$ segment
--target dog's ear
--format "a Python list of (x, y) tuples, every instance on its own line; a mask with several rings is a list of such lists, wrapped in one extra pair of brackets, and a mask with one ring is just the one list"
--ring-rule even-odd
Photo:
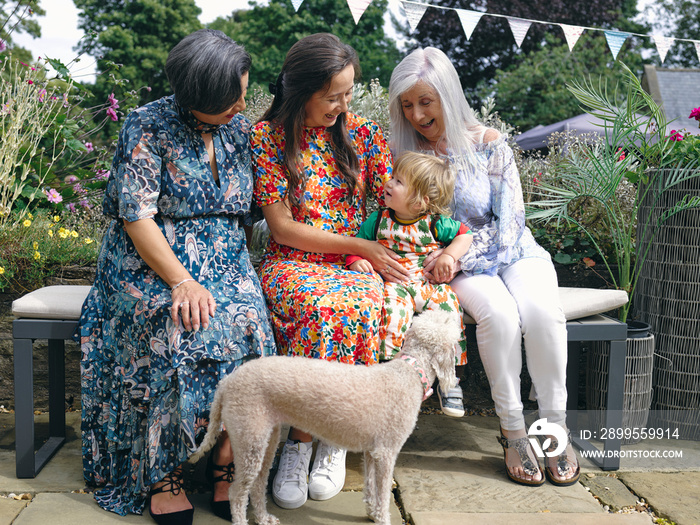
[(455, 386), (457, 382), (455, 368), (455, 345), (443, 345), (436, 346), (432, 364), (442, 391), (447, 392)]

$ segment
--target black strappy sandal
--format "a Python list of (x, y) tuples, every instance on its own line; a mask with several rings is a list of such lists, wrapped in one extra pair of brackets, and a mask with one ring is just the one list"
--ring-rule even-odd
[[(579, 481), (580, 475), (580, 465), (577, 459), (576, 461), (576, 467), (573, 477), (565, 480), (559, 480), (554, 477), (551, 468), (547, 464), (547, 457), (545, 460), (545, 472), (547, 480), (554, 485), (562, 487), (574, 485)], [(568, 456), (565, 448), (563, 453), (557, 457), (557, 472), (560, 477), (565, 475), (572, 467), (568, 461)], [(555, 451), (558, 447), (558, 440), (552, 436), (551, 443), (546, 452)], [(571, 433), (567, 429), (567, 446), (571, 444)]]
[[(233, 483), (235, 470), (233, 461), (226, 465), (218, 465), (213, 461), (214, 451), (212, 451), (208, 458), (205, 473), (206, 478), (213, 487), (216, 483), (221, 482)], [(214, 501), (214, 491), (212, 488), (212, 494), (210, 502), (210, 506), (214, 514), (219, 517), (230, 522), (232, 521), (232, 518), (229, 500), (223, 501)], [(214, 476), (214, 471), (219, 472), (223, 472), (223, 474), (218, 476)]]
[[(149, 501), (149, 513), (154, 520), (159, 525), (192, 525), (193, 521), (194, 507), (184, 510), (170, 513), (154, 514)], [(182, 469), (179, 467), (165, 476), (162, 480), (165, 483), (160, 487), (151, 489), (149, 493), (150, 496), (161, 493), (170, 492), (177, 496), (183, 489)]]
[(524, 472), (528, 475), (533, 477), (540, 473), (540, 480), (528, 480), (517, 477), (511, 474), (510, 470), (506, 463), (506, 472), (509, 478), (516, 483), (527, 486), (540, 486), (545, 483), (545, 477), (536, 461), (534, 464), (528, 453), (528, 449), (531, 445), (528, 438), (524, 437), (513, 439), (508, 439), (501, 433), (500, 437), (496, 438), (503, 448), (504, 463), (506, 459), (506, 449), (511, 448), (515, 449), (518, 453)]

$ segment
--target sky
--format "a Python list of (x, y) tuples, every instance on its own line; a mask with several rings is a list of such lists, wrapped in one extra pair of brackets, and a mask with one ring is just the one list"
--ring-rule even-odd
[[(58, 59), (65, 64), (69, 63), (78, 55), (73, 49), (83, 35), (82, 31), (78, 28), (78, 11), (75, 7), (72, 0), (42, 0), (40, 5), (46, 12), (46, 16), (36, 17), (42, 28), (42, 38), (35, 39), (25, 34), (17, 34), (12, 36), (15, 43), (32, 51), (35, 58), (40, 56)], [(201, 8), (200, 22), (204, 24), (210, 23), (220, 16), (228, 16), (235, 10), (248, 8), (248, 0), (195, 0), (196, 5)], [(92, 57), (84, 56), (79, 64), (71, 65), (70, 69), (74, 78), (87, 81), (94, 79), (95, 61)], [(398, 0), (389, 0), (390, 9), (396, 12), (393, 6), (398, 6)], [(267, 3), (262, 0), (257, 3)]]

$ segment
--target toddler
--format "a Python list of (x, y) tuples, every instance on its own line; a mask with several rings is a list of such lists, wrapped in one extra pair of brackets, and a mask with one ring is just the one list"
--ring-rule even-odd
[[(393, 167), (392, 179), (386, 183), (384, 193), (386, 208), (373, 212), (361, 226), (358, 236), (365, 239), (376, 240), (402, 257), (399, 262), (410, 272), (410, 280), (398, 283), (384, 282), (383, 322), (380, 331), (380, 358), (388, 360), (400, 351), (406, 333), (411, 324), (414, 314), (433, 309), (452, 312), (459, 318), (463, 336), (456, 351), (456, 366), (466, 365), (466, 342), (462, 317), (463, 313), (456, 296), (447, 283), (432, 284), (423, 277), (423, 262), (427, 255), (437, 249), (445, 247), (435, 264), (434, 275), (439, 282), (451, 278), (454, 263), (468, 251), (472, 241), (472, 235), (463, 224), (448, 217), (449, 207), (454, 189), (454, 175), (445, 161), (433, 156), (408, 151), (398, 158)], [(461, 389), (457, 386), (453, 391), (439, 394), (444, 414), (460, 417), (464, 414)], [(350, 270), (368, 273), (373, 272), (372, 263), (358, 256), (348, 255), (345, 262)]]

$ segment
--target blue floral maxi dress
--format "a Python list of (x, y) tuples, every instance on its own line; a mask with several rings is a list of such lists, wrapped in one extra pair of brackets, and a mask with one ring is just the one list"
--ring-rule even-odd
[[(212, 133), (220, 182), (215, 182), (197, 120), (168, 96), (131, 112), (122, 127), (104, 202), (104, 213), (114, 219), (106, 233), (100, 253), (95, 283), (85, 303), (76, 336), (81, 345), (83, 469), (86, 481), (99, 487), (94, 496), (101, 507), (119, 514), (142, 513), (148, 488), (187, 459), (206, 430), (208, 412), (217, 383), (246, 359), (275, 353), (274, 339), (259, 281), (249, 260), (242, 223), (249, 223), (253, 183), (248, 121), (239, 115), (226, 125), (205, 130)], [(123, 227), (123, 219), (130, 221), (153, 218), (181, 263), (214, 297), (218, 306), (208, 329), (190, 333), (170, 319), (171, 289), (141, 258)]]

